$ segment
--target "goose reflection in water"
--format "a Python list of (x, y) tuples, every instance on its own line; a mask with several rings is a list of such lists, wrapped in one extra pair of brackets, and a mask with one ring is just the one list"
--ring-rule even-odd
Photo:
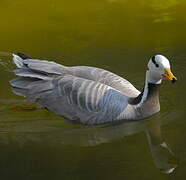
[[(62, 145), (85, 146), (96, 146), (105, 143), (110, 143), (116, 140), (121, 139), (126, 136), (132, 135), (143, 131), (146, 135), (153, 161), (156, 167), (162, 172), (168, 174), (173, 172), (178, 165), (178, 161), (171, 149), (163, 139), (161, 133), (161, 125), (166, 123), (159, 119), (164, 119), (158, 115), (157, 115), (152, 118), (148, 120), (137, 121), (131, 122), (126, 122), (122, 124), (94, 126), (93, 127), (87, 126), (72, 125), (68, 126), (59, 126), (59, 124), (54, 127), (54, 123), (53, 125), (49, 124), (55, 121), (51, 121), (50, 117), (49, 117), (42, 121), (40, 125), (38, 123), (29, 125), (28, 121), (24, 117), (22, 122), (20, 116), (18, 124), (23, 123), (21, 126), (16, 126), (15, 132), (13, 136), (11, 136), (11, 142), (13, 141), (24, 146), (25, 142), (33, 143), (46, 144), (50, 143), (58, 146)], [(10, 138), (10, 136), (4, 137), (2, 133), (1, 139), (2, 138)], [(35, 116), (33, 112), (33, 118), (35, 121)], [(9, 131), (7, 128), (3, 131)], [(40, 135), (44, 133), (44, 137)], [(8, 139), (5, 141), (7, 142), (10, 140)], [(35, 122), (38, 122), (38, 118)], [(25, 124), (26, 120), (28, 124)], [(58, 121), (61, 122), (61, 119)], [(11, 121), (10, 126), (11, 128)]]
[[(81, 143), (83, 143), (83, 145), (93, 146), (111, 141), (122, 138), (122, 137), (130, 135), (141, 132), (143, 131), (146, 135), (148, 142), (153, 161), (156, 167), (163, 173), (169, 174), (173, 172), (178, 165), (178, 161), (175, 155), (167, 144), (162, 137), (161, 132), (161, 120), (156, 117), (152, 118), (154, 119), (135, 122), (130, 122), (117, 125), (113, 126), (109, 126), (104, 128), (98, 129), (91, 132), (89, 128), (86, 132), (86, 130), (79, 136), (77, 136), (75, 141), (79, 143), (77, 139), (79, 139), (81, 135)], [(70, 142), (68, 138), (68, 143)], [(74, 139), (74, 135), (73, 138), (71, 139)]]
[(160, 122), (156, 121), (147, 125), (146, 128), (145, 132), (148, 140), (149, 146), (153, 159), (155, 166), (162, 171), (162, 172), (167, 174), (172, 173), (177, 166), (178, 165), (178, 161), (174, 154), (170, 148), (163, 139), (161, 135), (161, 131)]

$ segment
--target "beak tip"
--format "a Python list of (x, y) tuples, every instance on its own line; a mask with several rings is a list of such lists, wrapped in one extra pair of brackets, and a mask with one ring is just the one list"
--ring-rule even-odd
[(174, 78), (170, 81), (173, 83), (175, 83), (177, 80), (177, 78)]

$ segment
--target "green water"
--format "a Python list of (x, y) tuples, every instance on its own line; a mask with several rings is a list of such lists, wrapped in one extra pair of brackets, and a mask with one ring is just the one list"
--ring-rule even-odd
[[(8, 81), (15, 76), (6, 70), (4, 66), (0, 66), (1, 89), (0, 94), (0, 179), (5, 180), (13, 179), (26, 180), (38, 179), (67, 180), (95, 180), (104, 179), (111, 180), (115, 179), (136, 180), (158, 180), (185, 180), (186, 174), (186, 122), (185, 106), (186, 86), (185, 82), (186, 74), (186, 0), (180, 0), (95, 0), (39, 0), (26, 0), (0, 0), (0, 52), (25, 52), (36, 58), (52, 60), (65, 65), (86, 65), (99, 67), (107, 69), (128, 79), (139, 89), (143, 88), (146, 65), (150, 56), (159, 53), (165, 55), (170, 59), (173, 71), (179, 81), (173, 85), (168, 82), (162, 84), (160, 97), (161, 105), (161, 112), (155, 116), (145, 121), (124, 124), (113, 126), (103, 126), (91, 127), (71, 124), (64, 119), (44, 110), (29, 108), (34, 105), (22, 98), (12, 94)], [(0, 53), (1, 64), (5, 65), (10, 63), (10, 57)], [(172, 174), (162, 173), (169, 169), (178, 166)], [(162, 142), (167, 143), (166, 147), (160, 146)]]

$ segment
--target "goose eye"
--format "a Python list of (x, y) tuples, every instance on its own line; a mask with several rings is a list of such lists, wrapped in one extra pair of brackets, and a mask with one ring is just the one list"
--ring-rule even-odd
[(159, 63), (158, 65), (157, 62), (155, 60), (155, 56), (153, 56), (152, 59), (153, 64), (158, 68), (159, 67)]

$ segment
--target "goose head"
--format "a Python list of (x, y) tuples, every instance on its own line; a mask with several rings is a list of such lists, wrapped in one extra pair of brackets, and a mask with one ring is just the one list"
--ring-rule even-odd
[(148, 79), (147, 81), (154, 84), (160, 84), (163, 78), (164, 79), (171, 81), (173, 83), (174, 83), (178, 80), (177, 79), (173, 74), (171, 71), (170, 64), (169, 60), (164, 56), (162, 55), (156, 55), (152, 57), (151, 58), (148, 63)]

